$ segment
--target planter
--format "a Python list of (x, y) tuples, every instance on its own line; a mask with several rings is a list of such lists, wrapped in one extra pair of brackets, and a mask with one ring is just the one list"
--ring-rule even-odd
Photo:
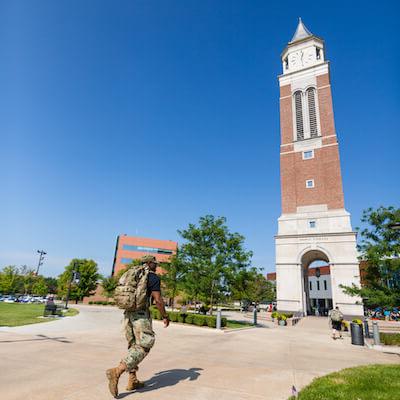
[(278, 324), (281, 326), (286, 326), (287, 324), (286, 320), (279, 320)]

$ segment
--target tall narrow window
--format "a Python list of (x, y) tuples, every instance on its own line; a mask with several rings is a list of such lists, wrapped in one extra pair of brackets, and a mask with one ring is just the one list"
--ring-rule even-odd
[(304, 138), (303, 114), (302, 105), (302, 93), (299, 91), (294, 94), (295, 107), (295, 111), (296, 129), (297, 140), (303, 140)]
[(310, 136), (314, 137), (318, 136), (318, 130), (317, 121), (315, 95), (315, 88), (310, 88), (307, 90), (308, 108), (309, 114)]

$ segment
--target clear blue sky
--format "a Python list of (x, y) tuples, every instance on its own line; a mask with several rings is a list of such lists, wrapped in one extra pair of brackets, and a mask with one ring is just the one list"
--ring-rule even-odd
[(103, 274), (110, 274), (116, 236), (121, 233), (179, 241), (177, 231), (206, 213), (227, 216), (230, 229), (245, 235), (247, 248), (254, 251), (253, 264), (269, 271), (274, 270), (274, 238), (280, 213), (278, 76), (281, 72), (280, 53), (295, 31), (299, 15), (313, 33), (325, 39), (331, 67), (336, 128), (339, 135), (346, 207), (352, 214), (353, 227), (357, 226), (362, 209), (382, 205), (399, 205), (399, 113), (400, 103), (398, 2), (326, 2), (293, 2), (189, 0), (173, 1), (9, 1), (0, 2), (1, 89), (0, 94), (0, 171), (1, 193), (0, 266), (26, 264), (35, 268), (38, 248), (48, 252), (42, 271), (46, 275), (58, 275), (72, 257), (94, 258)]

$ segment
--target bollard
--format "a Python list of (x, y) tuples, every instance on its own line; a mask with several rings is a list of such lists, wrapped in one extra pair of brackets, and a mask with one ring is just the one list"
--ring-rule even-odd
[(221, 329), (221, 321), (222, 315), (221, 310), (222, 309), (218, 308), (217, 312), (216, 329)]
[(379, 329), (378, 322), (377, 321), (373, 321), (373, 333), (374, 345), (380, 345), (380, 340)]
[(257, 325), (257, 307), (254, 307), (253, 314), (253, 321), (254, 325)]
[(370, 334), (369, 329), (368, 320), (364, 320), (364, 335), (366, 338), (370, 338)]

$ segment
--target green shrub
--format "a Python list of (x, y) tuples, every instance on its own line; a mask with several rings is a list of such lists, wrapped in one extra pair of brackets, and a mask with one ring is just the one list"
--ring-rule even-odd
[(286, 316), (287, 320), (289, 318), (291, 318), (293, 317), (293, 313), (283, 313), (282, 315)]
[(227, 325), (227, 319), (226, 317), (222, 317), (221, 320), (221, 325), (222, 327), (226, 327)]
[(170, 321), (175, 322), (177, 322), (179, 313), (175, 312), (168, 312), (168, 314)]
[(88, 304), (91, 305), (93, 304), (93, 301), (89, 301)]
[(358, 324), (358, 325), (362, 325), (362, 320), (360, 319), (353, 319), (352, 322)]
[(207, 317), (206, 318), (206, 323), (208, 327), (212, 328), (216, 328), (216, 324), (217, 318), (213, 316), (209, 316)]
[(188, 314), (185, 314), (179, 313), (177, 318), (177, 322), (184, 323), (185, 323), (185, 319), (187, 315)]
[(193, 324), (197, 325), (198, 326), (202, 326), (206, 325), (206, 316), (202, 315), (194, 315), (193, 320)]
[(271, 317), (272, 318), (276, 319), (278, 317), (279, 313), (277, 311), (273, 311), (275, 312), (272, 312)]
[(388, 345), (396, 346), (400, 346), (400, 334), (398, 333), (380, 333), (380, 339), (383, 344)]
[(193, 320), (195, 315), (196, 314), (190, 313), (188, 314), (187, 314), (185, 319), (185, 323), (189, 324), (193, 324)]
[(160, 311), (155, 307), (150, 307), (150, 314), (152, 319), (156, 319), (160, 320), (162, 317)]

